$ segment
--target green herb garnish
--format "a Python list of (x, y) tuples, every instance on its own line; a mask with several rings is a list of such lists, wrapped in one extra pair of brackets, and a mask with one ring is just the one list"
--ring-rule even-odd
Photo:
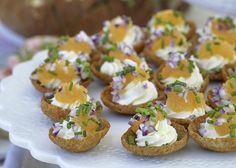
[(213, 52), (211, 47), (211, 43), (207, 43), (206, 46), (206, 50), (212, 54), (213, 54)]
[(73, 82), (70, 82), (69, 89), (71, 92), (73, 88)]
[(232, 97), (236, 96), (236, 91), (235, 91), (231, 93), (231, 96), (234, 96)]
[(207, 123), (210, 124), (214, 124), (214, 121), (212, 120), (207, 120)]
[(136, 67), (130, 66), (126, 66), (128, 67), (124, 67), (122, 71), (116, 73), (116, 76), (120, 76), (120, 75), (124, 76), (129, 73), (134, 72), (136, 69)]
[(108, 30), (107, 33), (106, 31), (102, 40), (102, 44), (105, 44), (109, 42), (109, 36), (110, 32)]
[(236, 129), (236, 124), (233, 124), (228, 127), (231, 129)]
[(60, 36), (59, 38), (59, 42), (63, 42), (68, 41), (70, 37), (67, 35), (63, 35), (65, 36)]
[(48, 73), (54, 76), (57, 76), (57, 73), (54, 71), (48, 71)]
[(135, 140), (135, 137), (131, 135), (128, 135), (128, 144), (133, 145), (137, 144), (136, 143)]
[(113, 62), (114, 60), (114, 58), (107, 55), (104, 55), (103, 57), (103, 61), (106, 62)]
[(192, 60), (188, 60), (189, 65), (188, 63), (188, 69), (190, 73), (192, 73), (195, 67), (194, 62)]

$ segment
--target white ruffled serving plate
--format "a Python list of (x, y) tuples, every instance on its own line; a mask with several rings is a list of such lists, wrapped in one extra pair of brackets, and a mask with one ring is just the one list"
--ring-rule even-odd
[[(173, 167), (178, 168), (189, 167), (193, 168), (198, 167), (214, 166), (214, 168), (231, 167), (235, 167), (236, 163), (236, 152), (226, 153), (217, 153), (208, 151), (201, 148), (191, 140), (185, 148), (175, 153), (169, 155), (156, 157), (144, 157), (135, 155), (125, 150), (120, 143), (120, 138), (124, 131), (125, 132), (128, 127), (129, 116), (123, 116), (115, 113), (104, 107), (103, 116), (109, 120), (111, 124), (111, 129), (98, 146), (90, 151), (76, 154), (67, 152), (54, 145), (48, 138), (48, 131), (52, 124), (52, 122), (40, 111), (40, 102), (41, 94), (35, 90), (31, 83), (29, 78), (30, 74), (45, 58), (45, 51), (37, 54), (36, 55), (33, 60), (18, 65), (14, 70), (13, 75), (5, 79), (1, 82), (0, 103), (0, 127), (9, 132), (11, 142), (18, 146), (28, 149), (31, 152), (32, 156), (41, 161), (58, 165), (64, 168), (100, 168), (137, 167), (141, 168), (158, 167)], [(100, 92), (103, 87), (102, 83), (95, 79), (93, 83), (89, 88), (90, 95), (97, 99), (100, 99)]]

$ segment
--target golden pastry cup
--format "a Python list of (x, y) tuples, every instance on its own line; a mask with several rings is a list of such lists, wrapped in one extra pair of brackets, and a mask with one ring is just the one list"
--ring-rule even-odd
[(191, 138), (203, 148), (209, 150), (219, 152), (225, 152), (236, 151), (236, 138), (215, 138), (217, 139), (209, 138), (205, 138), (200, 135), (198, 130), (199, 130), (201, 122), (202, 123), (206, 121), (207, 115), (196, 118), (193, 122), (191, 122), (188, 128), (189, 134)]
[[(61, 121), (62, 119), (66, 119), (66, 118), (69, 114), (72, 111), (69, 109), (64, 109), (60, 107), (50, 104), (47, 100), (45, 96), (43, 96), (41, 100), (41, 109), (44, 114), (48, 117), (54, 121)], [(97, 116), (101, 116), (102, 108), (103, 107), (98, 107), (97, 106), (96, 111)]]
[(222, 70), (222, 79), (225, 81), (227, 81), (229, 76), (228, 70), (230, 69), (234, 69), (235, 68), (234, 64), (226, 64)]
[(138, 155), (151, 156), (165, 155), (168, 154), (175, 152), (183, 148), (187, 145), (188, 139), (188, 133), (186, 129), (182, 126), (178, 124), (174, 123), (172, 123), (172, 126), (175, 128), (178, 135), (177, 141), (172, 144), (165, 145), (158, 147), (140, 147), (136, 145), (134, 145), (128, 144), (128, 137), (131, 135), (135, 137), (136, 136), (130, 128), (123, 134), (121, 138), (121, 142), (124, 148), (125, 148), (129, 151)]
[[(166, 64), (162, 64), (154, 74), (154, 82), (157, 88), (162, 91), (166, 88), (157, 77), (160, 72), (161, 72), (165, 65)], [(204, 83), (202, 85), (200, 90), (198, 91), (203, 92), (207, 89), (208, 86), (209, 80), (209, 78), (207, 74), (204, 78)]]
[(102, 128), (102, 129), (94, 133), (95, 134), (88, 135), (85, 137), (81, 139), (74, 139), (76, 138), (70, 139), (66, 139), (58, 137), (53, 135), (53, 129), (52, 127), (49, 131), (49, 137), (52, 142), (57, 145), (61, 148), (70, 152), (77, 152), (75, 153), (87, 151), (93, 148), (98, 145), (100, 141), (107, 133), (110, 127), (110, 123), (107, 120), (103, 119), (101, 120)]
[[(37, 90), (42, 93), (54, 92), (55, 90), (56, 89), (52, 89), (48, 88), (41, 84), (41, 82), (39, 80), (31, 79), (31, 82), (35, 88)], [(83, 81), (79, 84), (85, 87), (86, 89), (92, 81), (92, 80), (93, 79), (89, 78), (85, 80), (81, 80)], [(33, 75), (37, 72), (35, 71), (37, 70), (33, 71), (31, 75)]]
[[(145, 103), (137, 105), (121, 105), (112, 101), (112, 96), (111, 94), (112, 90), (113, 90), (111, 86), (107, 86), (102, 90), (101, 95), (101, 99), (104, 105), (108, 107), (110, 109), (118, 113), (129, 115), (136, 114), (135, 109), (139, 107), (146, 107), (144, 106), (148, 103)], [(152, 101), (154, 102), (158, 100), (160, 101), (165, 99), (165, 96), (163, 92), (158, 92), (158, 98)]]
[(101, 72), (100, 69), (100, 68), (103, 63), (102, 61), (97, 61), (99, 62), (95, 62), (91, 65), (91, 69), (94, 75), (98, 78), (102, 80), (105, 84), (110, 84), (108, 83), (112, 82), (112, 76), (106, 74)]
[[(144, 48), (143, 52), (146, 59), (150, 62), (156, 65), (157, 66), (159, 66), (166, 62), (167, 61), (163, 59), (159, 56), (158, 56), (154, 53), (153, 52), (151, 49), (151, 46), (150, 45), (146, 45)], [(187, 51), (190, 55), (193, 54), (196, 44), (197, 43), (196, 36), (192, 35), (194, 36), (190, 39), (189, 38), (189, 42), (191, 42), (191, 46), (189, 47)]]

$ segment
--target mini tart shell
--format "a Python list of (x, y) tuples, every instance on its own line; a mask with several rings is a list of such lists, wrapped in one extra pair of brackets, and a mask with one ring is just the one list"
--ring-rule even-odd
[[(66, 119), (66, 118), (69, 114), (72, 111), (69, 109), (64, 109), (60, 107), (50, 104), (47, 100), (46, 97), (43, 96), (41, 100), (41, 109), (44, 114), (54, 121), (61, 121), (62, 119)], [(97, 108), (96, 111), (97, 116), (101, 117), (102, 108), (101, 106), (101, 108)]]
[(222, 79), (225, 81), (227, 81), (229, 76), (228, 70), (230, 69), (234, 69), (235, 68), (234, 64), (226, 64), (222, 70)]
[[(158, 89), (163, 91), (165, 88), (165, 86), (161, 83), (159, 79), (157, 79), (158, 74), (160, 73), (163, 68), (164, 68), (165, 64), (162, 64), (154, 74), (154, 82), (156, 86)], [(200, 92), (204, 92), (207, 88), (208, 87), (209, 79), (208, 75), (207, 74), (204, 78), (204, 82), (201, 87)]]
[(219, 152), (225, 152), (236, 151), (236, 138), (215, 138), (217, 139), (209, 138), (205, 138), (200, 135), (198, 131), (201, 123), (205, 122), (207, 115), (200, 117), (196, 119), (191, 123), (190, 124), (188, 128), (189, 134), (195, 142), (199, 144), (201, 147), (205, 149), (214, 151)]
[(106, 74), (101, 72), (100, 69), (101, 66), (103, 62), (101, 61), (97, 61), (99, 62), (95, 62), (91, 65), (91, 69), (94, 75), (98, 78), (102, 80), (105, 84), (110, 84), (108, 83), (112, 82), (112, 76), (110, 76)]
[[(138, 43), (133, 46), (134, 50), (138, 53), (141, 53), (142, 52), (145, 45), (145, 41), (147, 36), (148, 36), (148, 34), (145, 28), (141, 28), (142, 32), (143, 32), (144, 38)], [(106, 48), (102, 45), (98, 45), (96, 46), (98, 50), (102, 53), (108, 53), (108, 49)], [(102, 32), (101, 32), (97, 34), (102, 34)]]
[[(42, 93), (54, 92), (56, 90), (54, 89), (46, 88), (45, 86), (41, 85), (40, 81), (39, 80), (31, 79), (31, 82), (35, 88), (37, 90)], [(83, 86), (87, 88), (92, 81), (92, 79), (90, 78), (87, 79), (82, 81), (81, 84)], [(36, 72), (36, 70), (32, 72), (31, 76), (35, 74)]]
[(75, 153), (87, 151), (93, 148), (98, 145), (101, 139), (105, 136), (108, 131), (110, 127), (110, 123), (107, 120), (103, 119), (101, 121), (103, 128), (99, 131), (98, 131), (91, 135), (88, 135), (88, 136), (81, 139), (74, 139), (76, 138), (70, 139), (66, 139), (58, 137), (53, 135), (53, 129), (52, 127), (49, 131), (49, 137), (52, 142), (57, 145), (61, 148), (70, 152), (77, 152)]
[[(112, 88), (111, 86), (107, 86), (102, 90), (101, 95), (101, 99), (104, 105), (108, 107), (110, 109), (116, 112), (123, 114), (130, 115), (135, 114), (135, 109), (138, 107), (143, 107), (147, 104), (145, 103), (137, 105), (121, 105), (112, 101), (112, 97), (111, 93), (113, 89)], [(165, 99), (165, 95), (163, 93), (159, 92), (158, 93), (158, 98), (154, 100), (151, 100), (154, 102), (158, 100), (163, 100)]]
[[(153, 63), (157, 66), (159, 66), (166, 62), (166, 61), (159, 56), (158, 56), (154, 53), (152, 52), (151, 47), (152, 46), (146, 45), (144, 48), (143, 52), (145, 57), (149, 62)], [(196, 36), (192, 35), (194, 36), (190, 38), (188, 42), (191, 42), (191, 46), (188, 48), (187, 52), (190, 54), (192, 54), (196, 45), (197, 39), (196, 41)]]
[(136, 145), (132, 145), (128, 144), (128, 137), (129, 135), (136, 136), (130, 128), (122, 135), (121, 140), (123, 147), (127, 149), (129, 151), (138, 155), (151, 156), (164, 155), (172, 153), (177, 151), (183, 148), (187, 145), (188, 139), (188, 134), (186, 129), (182, 126), (178, 124), (174, 123), (172, 123), (172, 126), (175, 128), (178, 135), (178, 137), (177, 141), (172, 144), (165, 145), (158, 147), (140, 147)]

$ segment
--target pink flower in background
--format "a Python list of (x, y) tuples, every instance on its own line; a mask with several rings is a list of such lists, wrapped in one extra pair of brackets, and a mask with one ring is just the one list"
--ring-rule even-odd
[(0, 80), (7, 76), (11, 75), (12, 73), (12, 71), (15, 66), (16, 65), (21, 62), (24, 61), (31, 59), (34, 53), (42, 49), (42, 46), (49, 43), (55, 43), (57, 40), (57, 38), (52, 36), (36, 36), (26, 40), (24, 45), (22, 49), (20, 50), (18, 55), (13, 55), (9, 57), (8, 58), (6, 65), (3, 69), (0, 69)]

